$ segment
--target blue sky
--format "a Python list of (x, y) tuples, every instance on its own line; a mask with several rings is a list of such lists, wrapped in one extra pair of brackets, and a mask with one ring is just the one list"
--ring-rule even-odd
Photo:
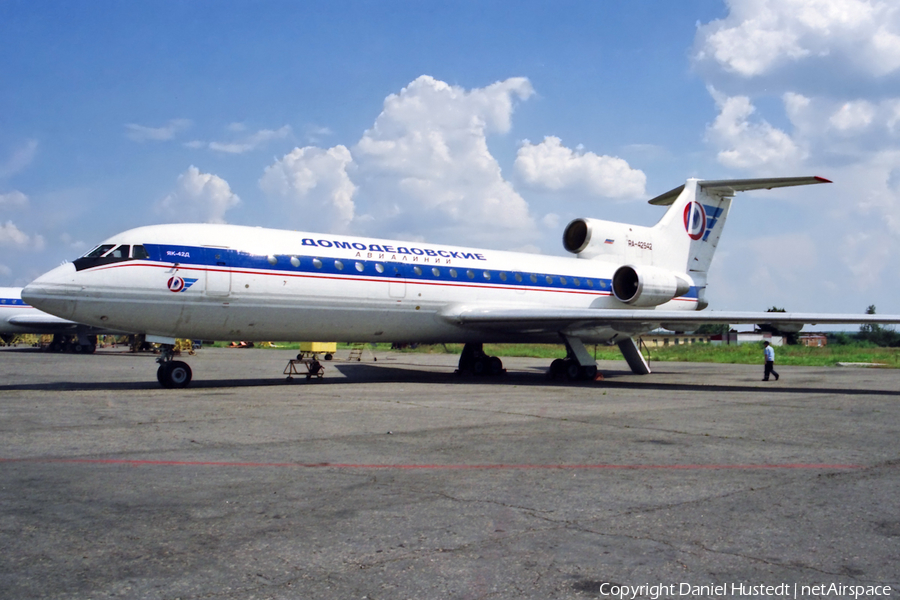
[(662, 215), (645, 201), (694, 177), (711, 179), (816, 174), (836, 181), (833, 185), (738, 195), (713, 265), (708, 296), (714, 309), (763, 310), (773, 304), (797, 311), (862, 312), (872, 303), (883, 313), (900, 313), (898, 242), (900, 230), (900, 6), (876, 0), (705, 0), (670, 2), (103, 2), (75, 3), (4, 0), (0, 10), (0, 285), (21, 285), (118, 231), (153, 223), (205, 221), (337, 232), (562, 255), (561, 233), (568, 220), (582, 216), (650, 225)]

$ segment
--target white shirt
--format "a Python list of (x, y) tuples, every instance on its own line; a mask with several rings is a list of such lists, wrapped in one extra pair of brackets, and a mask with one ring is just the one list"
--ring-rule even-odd
[(766, 346), (764, 350), (765, 360), (770, 362), (774, 362), (774, 348), (770, 345)]

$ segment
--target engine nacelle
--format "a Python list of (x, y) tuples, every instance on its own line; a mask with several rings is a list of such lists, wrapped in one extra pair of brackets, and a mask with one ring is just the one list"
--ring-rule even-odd
[(650, 266), (623, 265), (617, 269), (612, 280), (612, 288), (614, 296), (620, 301), (637, 307), (656, 306), (686, 294), (690, 289), (692, 283), (689, 276)]
[(598, 259), (621, 263), (626, 262), (625, 253), (630, 239), (634, 245), (630, 248), (632, 252), (652, 247), (653, 237), (652, 229), (644, 227), (588, 218), (578, 218), (569, 223), (563, 232), (563, 245), (567, 251), (576, 254), (579, 258)]

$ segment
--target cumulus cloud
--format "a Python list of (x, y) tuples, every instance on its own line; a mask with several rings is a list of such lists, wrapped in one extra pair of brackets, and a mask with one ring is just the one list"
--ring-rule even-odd
[(23, 193), (17, 190), (13, 190), (12, 192), (0, 194), (0, 208), (6, 208), (10, 207), (23, 208), (28, 205), (28, 197)]
[(137, 142), (152, 141), (167, 141), (175, 138), (177, 134), (187, 129), (192, 125), (192, 121), (188, 119), (172, 119), (165, 126), (155, 128), (131, 123), (125, 125), (126, 129), (126, 136), (130, 139)]
[(881, 100), (860, 98), (842, 100), (828, 97), (809, 97), (793, 92), (783, 94), (785, 113), (794, 129), (793, 136), (809, 150), (810, 160), (814, 162), (823, 161), (830, 155), (841, 154), (846, 160), (863, 160), (880, 152), (896, 147), (900, 133), (900, 98), (890, 98)]
[(729, 10), (728, 15), (698, 28), (694, 58), (699, 63), (710, 63), (728, 72), (747, 78), (762, 76), (782, 67), (824, 57), (833, 63), (848, 65), (873, 77), (881, 77), (900, 70), (900, 7), (895, 2), (884, 0), (726, 0)]
[(531, 84), (524, 78), (512, 78), (479, 88), (469, 90), (422, 75), (396, 94), (389, 95), (373, 125), (353, 147), (336, 146), (327, 150), (310, 146), (292, 151), (267, 168), (260, 182), (261, 189), (284, 209), (284, 221), (308, 229), (319, 223), (332, 230), (407, 239), (428, 239), (458, 244), (493, 239), (495, 247), (521, 244), (522, 237), (535, 233), (537, 228), (526, 202), (503, 177), (499, 165), (488, 149), (487, 136), (509, 132), (516, 103), (533, 95)]
[(26, 141), (25, 144), (15, 150), (9, 158), (4, 163), (0, 164), (0, 178), (7, 178), (12, 176), (28, 167), (33, 161), (38, 149), (38, 140), (31, 139)]
[(225, 223), (225, 212), (241, 203), (239, 197), (231, 191), (229, 184), (223, 179), (215, 175), (201, 172), (194, 165), (178, 177), (175, 190), (157, 204), (157, 210), (171, 220), (181, 222), (200, 221), (210, 223)]
[(21, 248), (42, 249), (44, 246), (44, 238), (40, 235), (35, 235), (31, 236), (22, 232), (12, 221), (8, 221), (4, 224), (0, 224), (0, 246), (9, 246)]
[(717, 153), (719, 162), (728, 167), (760, 172), (783, 171), (799, 164), (806, 156), (806, 151), (801, 148), (790, 135), (774, 127), (763, 119), (750, 120), (756, 110), (748, 97), (744, 96), (727, 97), (710, 88), (711, 93), (715, 99), (719, 109), (719, 114), (712, 125), (707, 127), (707, 139), (722, 149)]
[(598, 196), (622, 198), (636, 198), (645, 195), (646, 175), (641, 171), (630, 167), (626, 161), (618, 157), (600, 156), (591, 152), (575, 151), (562, 146), (560, 138), (548, 135), (540, 144), (533, 144), (526, 140), (519, 149), (515, 163), (516, 171), (526, 183), (534, 187), (555, 191), (566, 189)]
[(860, 100), (861, 101), (845, 102), (829, 120), (830, 125), (836, 129), (842, 131), (859, 131), (865, 129), (873, 122), (875, 110), (872, 104), (868, 101)]
[(345, 147), (340, 145), (327, 150), (313, 147), (296, 148), (267, 168), (259, 183), (261, 189), (270, 196), (281, 200), (278, 211), (289, 222), (300, 216), (305, 229), (325, 229), (336, 232), (346, 232), (354, 217), (355, 211), (354, 196), (358, 187), (351, 181), (348, 170), (353, 161), (350, 151)]
[(513, 243), (519, 236), (533, 233), (535, 224), (525, 201), (502, 176), (500, 166), (487, 147), (487, 134), (508, 132), (516, 101), (528, 99), (534, 91), (526, 78), (512, 78), (480, 88), (468, 90), (422, 75), (398, 93), (387, 96), (381, 113), (353, 150), (366, 191), (368, 216), (379, 223), (380, 228), (393, 235), (412, 237), (424, 233), (461, 244), (489, 237), (501, 244)]

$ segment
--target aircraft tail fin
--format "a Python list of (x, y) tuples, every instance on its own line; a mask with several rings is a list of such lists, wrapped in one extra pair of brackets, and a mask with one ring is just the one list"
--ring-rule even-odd
[[(574, 219), (566, 228), (563, 235), (563, 246), (580, 258), (601, 260), (621, 264), (614, 277), (613, 287), (618, 299), (636, 306), (655, 305), (660, 298), (673, 298), (667, 293), (674, 290), (676, 298), (693, 288), (697, 289), (698, 307), (702, 308), (706, 305), (703, 297), (708, 271), (722, 232), (735, 192), (831, 182), (821, 177), (777, 178), (726, 180), (706, 180), (690, 179), (684, 184), (650, 200), (650, 204), (670, 207), (658, 223), (650, 227), (586, 218)], [(661, 295), (634, 293), (648, 277), (667, 281), (672, 288)]]
[(704, 281), (721, 235), (735, 193), (742, 191), (824, 183), (831, 183), (827, 179), (813, 176), (802, 177), (724, 180), (706, 180), (690, 179), (683, 185), (651, 199), (648, 203), (670, 207), (662, 218), (652, 229), (653, 242), (666, 249), (665, 253), (653, 254), (653, 265), (674, 271), (687, 273), (696, 280)]

